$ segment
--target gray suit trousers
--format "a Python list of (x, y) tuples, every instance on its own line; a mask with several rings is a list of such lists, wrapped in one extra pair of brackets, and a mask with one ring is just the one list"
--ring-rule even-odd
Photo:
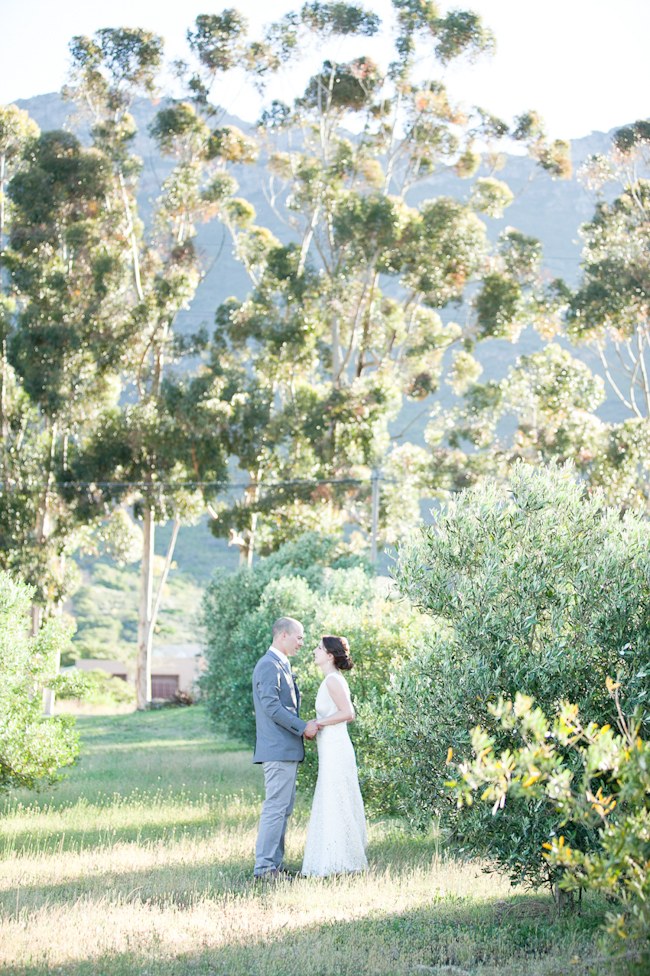
[(288, 819), (294, 807), (298, 761), (264, 761), (263, 766), (265, 782), (266, 799), (263, 803), (256, 846), (256, 859), (254, 871), (255, 876), (262, 876), (268, 872), (282, 867), (285, 843), (285, 837)]

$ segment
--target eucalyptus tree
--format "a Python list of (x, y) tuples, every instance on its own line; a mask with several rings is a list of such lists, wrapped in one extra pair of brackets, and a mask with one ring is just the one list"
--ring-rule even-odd
[[(100, 30), (93, 38), (78, 37), (72, 42), (73, 70), (69, 95), (92, 108), (93, 116), (92, 139), (112, 161), (112, 196), (121, 202), (121, 231), (130, 244), (131, 285), (127, 300), (127, 338), (122, 347), (126, 391), (120, 406), (105, 422), (88, 450), (77, 458), (77, 474), (93, 482), (91, 497), (80, 504), (98, 509), (128, 502), (133, 504), (143, 535), (138, 636), (137, 706), (144, 709), (151, 698), (151, 656), (155, 622), (181, 521), (196, 520), (205, 506), (201, 484), (223, 482), (227, 476), (220, 431), (228, 407), (221, 402), (221, 381), (214, 377), (175, 378), (168, 369), (182, 356), (198, 348), (200, 337), (179, 337), (175, 330), (176, 316), (191, 301), (202, 275), (195, 242), (197, 223), (221, 213), (234, 192), (235, 183), (225, 171), (226, 160), (237, 150), (209, 126), (200, 108), (188, 101), (166, 100), (149, 130), (161, 153), (172, 162), (148, 223), (140, 215), (137, 195), (139, 163), (130, 150), (136, 128), (129, 108), (138, 94), (152, 95), (162, 56), (162, 41), (144, 30)], [(174, 521), (162, 576), (154, 595), (154, 547), (156, 522)]]
[[(461, 305), (471, 289), (483, 282), (483, 293), (508, 285), (513, 276), (504, 263), (498, 270), (481, 214), (498, 215), (513, 197), (507, 186), (489, 171), (473, 182), (464, 199), (437, 197), (417, 201), (424, 180), (442, 168), (473, 177), (481, 163), (480, 142), (492, 149), (510, 132), (508, 125), (482, 109), (467, 112), (454, 102), (440, 78), (454, 59), (489, 52), (494, 40), (475, 15), (457, 10), (443, 15), (436, 4), (422, 0), (395, 0), (394, 61), (384, 69), (365, 52), (341, 62), (327, 57), (291, 106), (275, 100), (262, 114), (256, 131), (269, 173), (268, 200), (286, 225), (284, 242), (256, 224), (252, 206), (232, 207), (229, 224), (238, 254), (250, 277), (251, 291), (246, 299), (229, 299), (218, 311), (215, 343), (220, 367), (247, 368), (239, 409), (241, 435), (233, 437), (232, 450), (249, 479), (244, 501), (217, 514), (214, 530), (225, 533), (235, 528), (249, 557), (257, 534), (261, 549), (274, 548), (296, 524), (305, 529), (354, 522), (367, 530), (370, 520), (368, 483), (373, 469), (384, 466), (403, 479), (424, 467), (425, 453), (410, 445), (391, 451), (390, 422), (398, 416), (404, 398), (423, 401), (438, 389), (446, 353), (454, 348), (452, 371), (459, 379), (477, 368), (469, 350), (477, 337), (476, 319), (462, 325), (450, 321), (449, 309)], [(237, 19), (241, 62), (260, 86), (280, 67), (298, 72), (302, 56), (327, 53), (333, 42), (368, 44), (381, 27), (378, 16), (353, 3), (311, 3), (268, 27), (260, 39), (245, 44), (243, 19)], [(543, 167), (556, 173), (566, 165), (564, 145), (548, 144), (536, 115), (529, 113), (517, 120), (510, 134), (527, 145)], [(223, 34), (221, 21), (201, 22), (199, 57), (201, 98), (208, 99), (216, 74)]]
[(9, 232), (11, 227), (11, 206), (8, 196), (8, 187), (12, 177), (24, 164), (24, 150), (29, 141), (38, 135), (38, 127), (26, 112), (14, 105), (0, 106), (0, 324), (1, 342), (0, 365), (0, 436), (2, 440), (2, 471), (3, 489), (6, 489), (8, 452), (10, 431), (9, 422), (9, 403), (13, 381), (13, 375), (8, 362), (7, 345), (15, 311), (15, 297), (12, 292), (9, 274), (5, 266)]
[(581, 228), (584, 242), (581, 280), (568, 304), (567, 335), (577, 345), (586, 344), (597, 351), (608, 387), (624, 412), (622, 421), (605, 426), (591, 466), (590, 479), (606, 489), (614, 502), (648, 510), (650, 502), (648, 483), (650, 464), (650, 180), (650, 122), (640, 121), (616, 132), (609, 158), (596, 157), (588, 162), (585, 178), (597, 187), (615, 181), (619, 193), (611, 203), (600, 198), (593, 219)]
[(88, 431), (107, 402), (114, 398), (120, 331), (123, 321), (120, 298), (123, 272), (119, 243), (115, 244), (115, 214), (106, 200), (110, 169), (107, 159), (97, 151), (83, 147), (75, 136), (64, 132), (44, 133), (29, 144), (23, 167), (14, 175), (9, 187), (12, 215), (10, 246), (5, 255), (11, 289), (18, 302), (7, 339), (11, 381), (3, 449), (4, 483), (3, 504), (4, 565), (18, 570), (35, 589), (34, 626), (37, 630), (43, 607), (59, 606), (69, 590), (70, 576), (65, 557), (75, 546), (74, 517), (60, 490), (72, 444)]
[[(648, 178), (650, 125), (641, 121), (616, 132), (610, 154), (589, 158), (580, 174), (588, 186), (599, 192), (617, 183), (617, 191), (599, 199), (592, 219), (581, 227), (583, 246), (581, 275), (574, 290), (557, 281), (544, 294), (537, 288), (532, 299), (543, 313), (536, 318), (547, 345), (533, 354), (521, 357), (502, 381), (471, 386), (452, 426), (438, 430), (439, 448), (435, 457), (436, 477), (452, 485), (477, 478), (488, 471), (506, 476), (514, 460), (523, 459), (532, 463), (571, 460), (589, 485), (601, 487), (610, 503), (647, 511), (650, 498), (648, 479), (650, 468), (650, 182)], [(512, 333), (530, 316), (517, 295), (509, 304), (505, 295), (478, 311), (497, 336)], [(619, 417), (606, 422), (599, 413), (608, 396)], [(586, 350), (601, 366), (592, 370), (584, 355)], [(511, 420), (508, 436), (504, 436), (501, 421), (507, 417)], [(478, 450), (465, 453), (467, 441)]]

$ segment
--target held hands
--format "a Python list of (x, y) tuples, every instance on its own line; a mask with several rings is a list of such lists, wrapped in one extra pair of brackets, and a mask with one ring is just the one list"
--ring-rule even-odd
[(318, 725), (315, 719), (311, 719), (313, 720), (308, 721), (303, 734), (306, 739), (310, 740), (315, 738), (317, 733), (319, 729)]

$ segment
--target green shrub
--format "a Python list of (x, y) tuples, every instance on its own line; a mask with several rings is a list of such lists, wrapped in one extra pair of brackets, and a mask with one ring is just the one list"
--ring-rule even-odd
[[(626, 942), (626, 955), (650, 961), (650, 743), (639, 736), (639, 726), (618, 708), (618, 733), (608, 724), (584, 723), (576, 705), (563, 703), (553, 722), (527, 696), (517, 695), (514, 702), (501, 700), (491, 711), (498, 724), (516, 738), (517, 746), (497, 754), (494, 737), (478, 727), (472, 731), (473, 759), (455, 766), (456, 780), (449, 783), (462, 806), (472, 805), (477, 799), (491, 805), (494, 819), (510, 820), (510, 801), (518, 797), (552, 810), (558, 822), (557, 831), (544, 842), (537, 855), (558, 873), (559, 890), (571, 893), (583, 888), (603, 893), (618, 907), (607, 914), (608, 931)], [(577, 834), (577, 827), (594, 839), (587, 849), (573, 846), (566, 834)], [(618, 685), (610, 680), (607, 685), (614, 703), (618, 706)]]
[(110, 705), (135, 704), (135, 689), (133, 685), (100, 669), (94, 669), (89, 671), (75, 671), (64, 673), (57, 682), (56, 692), (58, 699), (78, 699), (93, 705)]
[(0, 572), (0, 719), (0, 791), (15, 787), (35, 788), (55, 780), (60, 769), (74, 761), (78, 753), (78, 740), (73, 720), (66, 716), (42, 717), (42, 689), (54, 682), (58, 669), (58, 655), (70, 639), (69, 626), (61, 619), (47, 621), (35, 638), (28, 637), (32, 590), (5, 572)]
[[(347, 676), (359, 717), (350, 730), (355, 741), (367, 799), (384, 803), (380, 777), (370, 773), (381, 762), (375, 757), (376, 739), (374, 732), (376, 709), (398, 664), (422, 644), (425, 620), (403, 602), (379, 596), (375, 579), (366, 564), (345, 554), (337, 541), (311, 534), (284, 546), (251, 569), (244, 569), (235, 574), (218, 573), (208, 589), (204, 604), (207, 670), (200, 685), (215, 725), (249, 746), (254, 743), (255, 731), (251, 678), (255, 663), (270, 645), (272, 623), (282, 615), (297, 617), (305, 626), (305, 646), (291, 663), (302, 694), (302, 716), (314, 715), (316, 692), (323, 677), (310, 653), (324, 633), (343, 634), (348, 637), (355, 666)], [(316, 768), (316, 748), (308, 742), (301, 777), (313, 781)]]
[[(402, 792), (403, 812), (420, 825), (430, 824), (432, 815), (440, 815), (460, 853), (484, 858), (509, 873), (514, 882), (553, 883), (557, 871), (538, 856), (542, 845), (557, 828), (557, 815), (536, 797), (520, 796), (509, 801), (507, 817), (494, 818), (484, 805), (457, 808), (445, 788), (447, 751), (451, 746), (457, 756), (469, 755), (471, 729), (478, 724), (494, 737), (497, 750), (512, 748), (512, 733), (497, 724), (490, 708), (502, 696), (512, 700), (518, 691), (534, 698), (544, 710), (551, 711), (565, 698), (576, 702), (586, 720), (616, 721), (616, 713), (604, 687), (607, 674), (621, 674), (626, 690), (625, 710), (638, 709), (643, 729), (648, 727), (648, 676), (650, 669), (650, 525), (633, 515), (605, 509), (598, 495), (587, 496), (568, 469), (532, 469), (523, 465), (515, 469), (509, 490), (490, 483), (460, 494), (401, 554), (398, 576), (402, 590), (434, 619), (428, 649), (405, 660), (384, 700), (377, 733), (383, 744), (383, 769)], [(578, 848), (590, 842), (579, 824), (572, 840)]]

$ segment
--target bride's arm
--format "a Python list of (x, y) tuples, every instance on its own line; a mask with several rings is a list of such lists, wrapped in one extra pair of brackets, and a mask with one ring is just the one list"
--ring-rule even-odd
[(348, 697), (344, 688), (334, 675), (330, 675), (326, 680), (327, 689), (334, 703), (337, 707), (337, 711), (330, 716), (324, 719), (319, 719), (317, 723), (320, 729), (325, 726), (354, 721), (355, 717), (354, 709), (351, 702)]

